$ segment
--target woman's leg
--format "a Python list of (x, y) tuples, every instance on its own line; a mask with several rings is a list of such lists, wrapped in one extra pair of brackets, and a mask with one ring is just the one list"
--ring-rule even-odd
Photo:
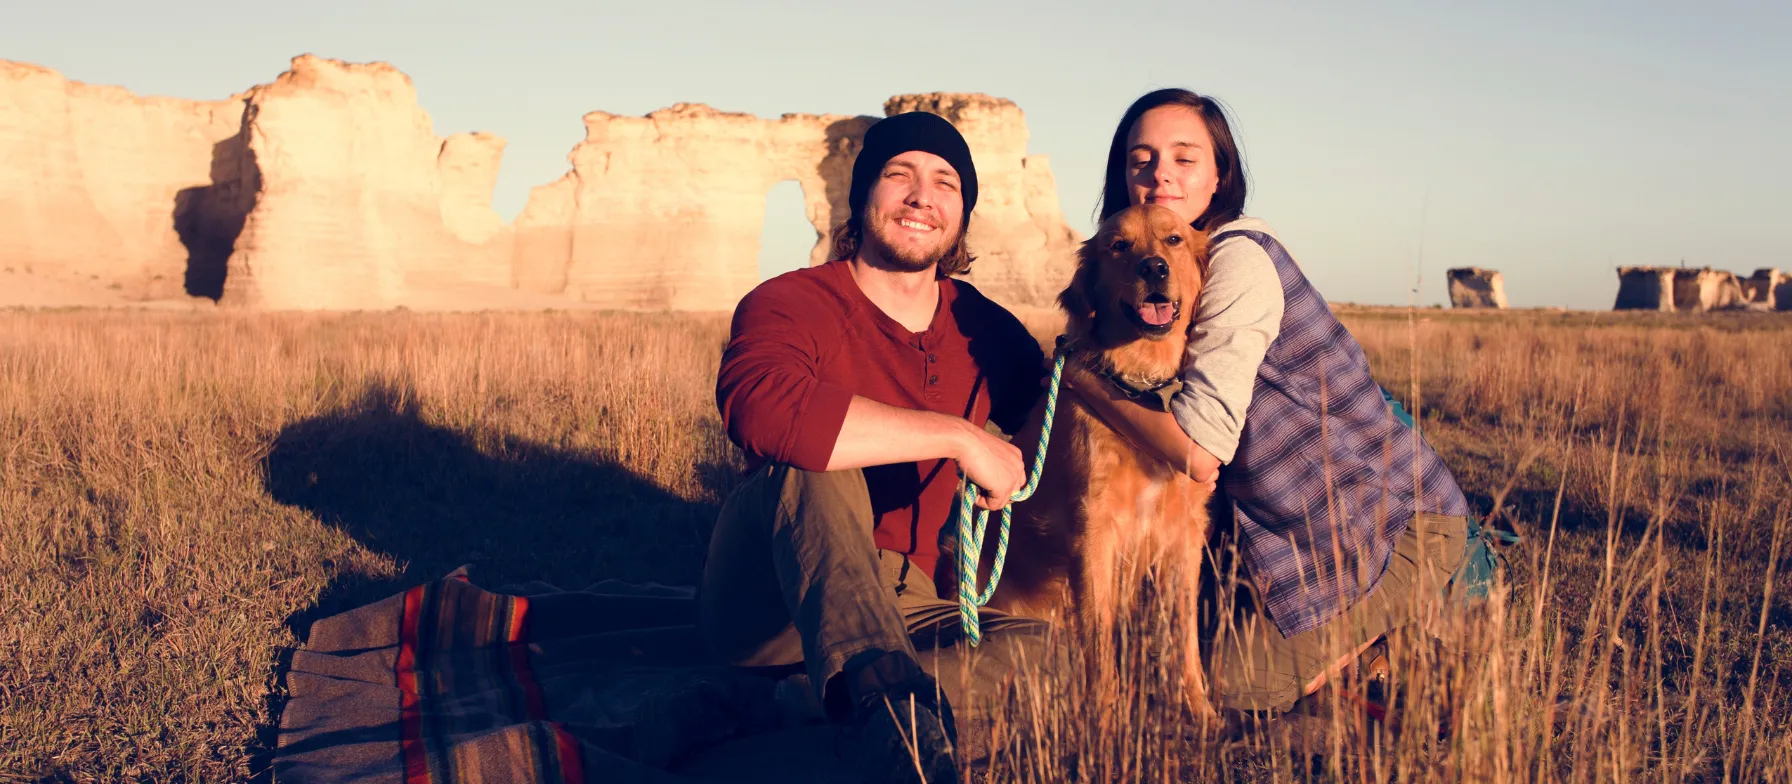
[(1398, 539), (1388, 566), (1374, 592), (1322, 627), (1287, 638), (1247, 600), (1234, 615), (1234, 627), (1217, 636), (1211, 656), (1216, 705), (1245, 710), (1285, 710), (1301, 697), (1316, 690), (1383, 634), (1422, 619), (1427, 605), (1443, 596), (1450, 578), (1462, 561), (1466, 536), (1466, 518), (1422, 514), (1416, 517)]

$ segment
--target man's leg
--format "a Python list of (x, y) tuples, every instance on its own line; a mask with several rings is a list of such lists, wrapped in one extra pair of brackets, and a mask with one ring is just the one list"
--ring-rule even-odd
[(1373, 593), (1325, 625), (1292, 637), (1283, 637), (1268, 617), (1252, 610), (1235, 615), (1235, 629), (1228, 629), (1212, 656), (1217, 705), (1246, 710), (1285, 710), (1342, 663), (1346, 663), (1385, 633), (1421, 618), (1427, 604), (1440, 598), (1451, 576), (1462, 561), (1466, 536), (1466, 519), (1425, 514), (1416, 517), (1399, 539), (1382, 580)]
[[(812, 472), (771, 464), (759, 470), (727, 500), (714, 531), (698, 593), (699, 626), (713, 651), (731, 663), (744, 666), (768, 666), (804, 663), (813, 690), (835, 719), (864, 694), (901, 689), (933, 690), (933, 684), (919, 668), (895, 594), (887, 587), (872, 534), (874, 518), (861, 471)], [(852, 678), (835, 680), (851, 669)]]
[[(941, 599), (932, 580), (897, 553), (884, 553), (885, 570), (898, 589), (898, 605), (922, 666), (937, 679), (961, 723), (986, 719), (993, 701), (1000, 698), (1016, 677), (1052, 677), (1066, 671), (1067, 651), (1052, 634), (1050, 622), (985, 608), (978, 612), (982, 642), (973, 647), (963, 633), (958, 599)], [(952, 569), (944, 563), (939, 568)]]

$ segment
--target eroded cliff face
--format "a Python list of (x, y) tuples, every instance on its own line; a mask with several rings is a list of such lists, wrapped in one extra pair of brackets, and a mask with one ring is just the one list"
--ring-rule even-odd
[(1689, 268), (1640, 266), (1618, 268), (1620, 286), (1615, 308), (1697, 313), (1720, 310), (1792, 310), (1792, 278), (1773, 268), (1758, 269), (1751, 278), (1742, 278), (1734, 273), (1707, 267)]
[(1749, 277), (1740, 281), (1748, 307), (1761, 310), (1771, 310), (1792, 311), (1792, 275), (1775, 268), (1759, 268)]
[[(598, 306), (631, 309), (728, 310), (758, 282), (757, 264), (766, 193), (782, 180), (798, 181), (817, 240), (809, 262), (827, 261), (829, 232), (846, 218), (852, 164), (875, 117), (789, 114), (772, 121), (695, 104), (680, 104), (642, 117), (624, 117), (601, 112), (585, 115), (587, 138), (572, 151), (573, 172), (559, 182), (536, 189), (516, 223), (515, 277), (519, 287), (569, 296)], [(1014, 103), (978, 94), (897, 95), (885, 103), (886, 115), (922, 109), (948, 118), (964, 133), (978, 167), (980, 197), (971, 221), (969, 241), (978, 260), (968, 278), (987, 294), (1007, 304), (1049, 304), (1067, 280), (1078, 237), (1064, 224), (1048, 162), (1043, 156), (1028, 156), (1025, 118)]]
[[(684, 103), (637, 118), (590, 112), (566, 176), (535, 189), (515, 223), (507, 226), (490, 205), (506, 143), (490, 133), (464, 133), (438, 139), (408, 76), (384, 63), (355, 64), (304, 55), (273, 82), (216, 102), (137, 97), (119, 88), (83, 86), (37, 66), (0, 62), (0, 262), (19, 276), (51, 276), (109, 288), (132, 300), (198, 295), (237, 307), (273, 309), (361, 309), (471, 298), (497, 308), (543, 294), (568, 304), (639, 310), (728, 310), (758, 282), (758, 255), (766, 195), (779, 181), (798, 181), (816, 237), (810, 263), (826, 261), (830, 229), (845, 219), (852, 162), (874, 117), (789, 114), (773, 121)], [(938, 94), (894, 96), (885, 112), (932, 111), (954, 122), (966, 136), (978, 166), (981, 196), (970, 225), (974, 284), (1006, 304), (1049, 304), (1068, 277), (1077, 237), (1063, 222), (1048, 161), (1028, 154), (1024, 114), (1011, 102), (978, 94)]]
[(497, 183), (502, 157), (507, 143), (501, 138), (488, 132), (456, 133), (441, 141), (436, 161), (441, 188), (440, 208), (443, 222), (448, 231), (462, 241), (474, 244), (483, 244), (502, 232), (506, 223), (492, 208), (492, 196)]
[(1619, 287), (1614, 306), (1616, 310), (1640, 310), (1673, 311), (1675, 307), (1674, 292), (1674, 268), (1643, 266), (1618, 267)]
[[(776, 121), (720, 111), (698, 104), (680, 104), (638, 118), (595, 112), (585, 115), (586, 137), (569, 155), (574, 168), (568, 178), (535, 191), (517, 222), (518, 244), (516, 263), (518, 284), (541, 291), (560, 292), (587, 304), (626, 309), (728, 310), (758, 282), (757, 264), (766, 195), (779, 181), (796, 180), (804, 193), (805, 210), (819, 238), (844, 215), (851, 162), (870, 119), (829, 115), (786, 115)], [(819, 246), (810, 259), (820, 260), (826, 253)]]
[(275, 309), (342, 309), (391, 307), (428, 290), (472, 284), (508, 285), (508, 250), (484, 248), (485, 243), (509, 245), (495, 214), (487, 214), (502, 141), (485, 134), (438, 139), (408, 77), (386, 63), (355, 64), (302, 55), (275, 82), (250, 90), (243, 125), (260, 182), (256, 202), (235, 245), (224, 286), (223, 303)]
[(523, 291), (548, 294), (560, 294), (566, 291), (572, 252), (573, 223), (577, 207), (579, 178), (576, 172), (570, 172), (551, 183), (533, 188), (524, 208), (514, 223), (514, 248), (512, 262), (512, 285)]
[[(0, 60), (0, 265), (15, 275), (54, 279), (59, 287), (74, 282), (113, 292), (129, 300), (183, 297), (192, 283), (202, 292), (223, 277), (214, 232), (228, 230), (229, 216), (219, 214), (226, 200), (212, 190), (215, 177), (236, 178), (230, 147), (241, 127), (243, 100), (199, 101), (137, 96), (122, 88), (93, 86), (71, 81), (52, 69)], [(198, 281), (188, 281), (190, 261), (197, 262)]]

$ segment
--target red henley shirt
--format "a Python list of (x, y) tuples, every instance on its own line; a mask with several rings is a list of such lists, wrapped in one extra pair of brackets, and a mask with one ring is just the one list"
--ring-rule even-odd
[[(913, 333), (888, 316), (861, 292), (846, 261), (836, 261), (778, 276), (753, 289), (737, 306), (718, 375), (717, 399), (726, 432), (746, 453), (752, 468), (773, 460), (807, 471), (824, 471), (854, 395), (894, 406), (958, 416), (980, 427), (991, 419), (1005, 432), (1014, 433), (1042, 393), (1043, 352), (1015, 316), (961, 280), (941, 280), (939, 308), (926, 332)], [(941, 531), (954, 512), (958, 479), (956, 462), (948, 458), (864, 468), (876, 522), (873, 538), (879, 548), (904, 553), (931, 576), (938, 557)]]

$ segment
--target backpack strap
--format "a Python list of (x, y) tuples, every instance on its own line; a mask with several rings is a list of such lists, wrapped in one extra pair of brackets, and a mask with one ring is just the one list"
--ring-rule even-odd
[(1269, 235), (1260, 231), (1241, 229), (1235, 229), (1211, 236), (1208, 241), (1208, 247), (1211, 249), (1228, 240), (1237, 237), (1243, 237), (1249, 239), (1268, 250), (1272, 247), (1280, 247), (1279, 242)]

